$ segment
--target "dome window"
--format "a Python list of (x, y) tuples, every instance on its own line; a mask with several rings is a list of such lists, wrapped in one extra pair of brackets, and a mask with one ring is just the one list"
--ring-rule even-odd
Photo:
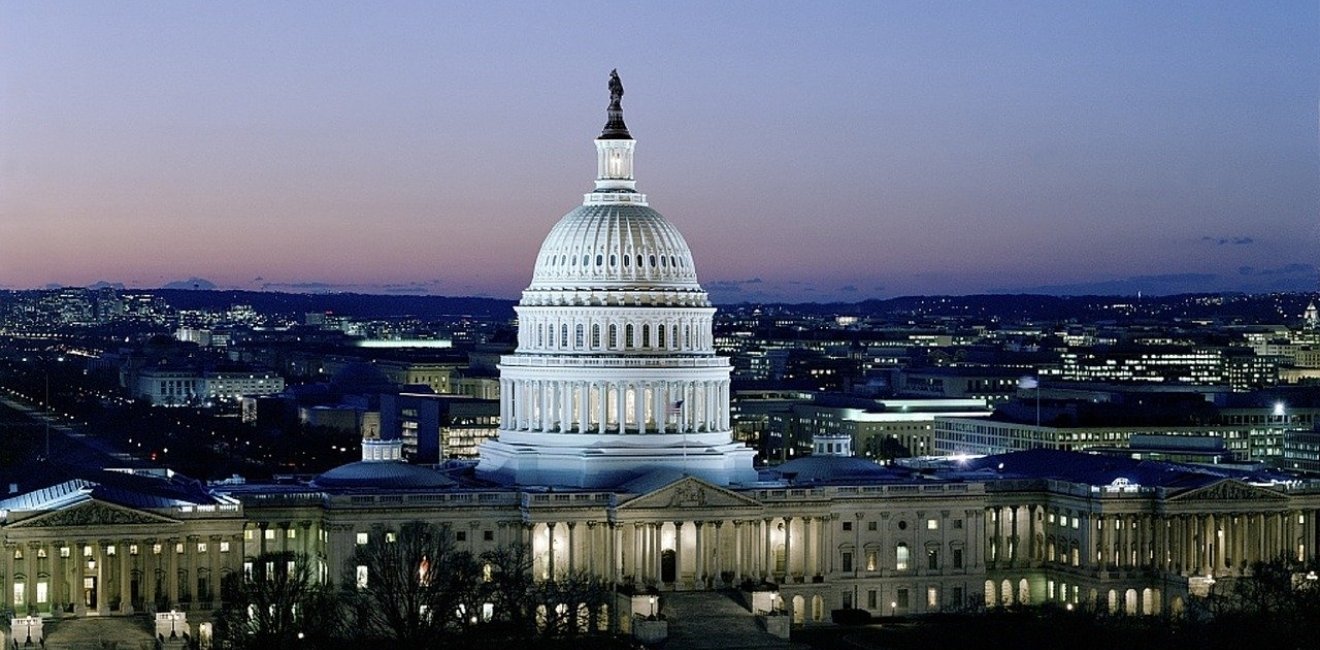
[(636, 264), (639, 268), (643, 266), (643, 256), (639, 254), (636, 257)]
[(609, 265), (612, 267), (617, 266), (617, 260), (616, 255), (612, 254), (611, 254), (609, 260)]
[(598, 266), (602, 266), (603, 264), (603, 259), (604, 261), (603, 255), (598, 254), (596, 257), (596, 265)]
[(649, 258), (650, 265), (653, 269), (656, 265), (656, 256), (651, 254)]
[(582, 259), (583, 259), (582, 265), (585, 266), (583, 267), (589, 266), (589, 255), (583, 255)]
[(660, 257), (661, 267), (666, 267), (666, 258), (663, 256)]
[(630, 256), (625, 255), (624, 257), (623, 255), (623, 263), (624, 267), (629, 267), (630, 265)]

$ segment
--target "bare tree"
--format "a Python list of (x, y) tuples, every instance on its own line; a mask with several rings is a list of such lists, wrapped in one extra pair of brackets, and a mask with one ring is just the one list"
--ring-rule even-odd
[(416, 521), (402, 525), (396, 532), (376, 527), (370, 535), (369, 543), (357, 546), (347, 568), (344, 595), (359, 634), (369, 639), (390, 639), (406, 649), (436, 647), (445, 640), (479, 622), (481, 568), (470, 553), (457, 549), (448, 527)]
[(222, 584), (223, 606), (215, 614), (217, 640), (224, 648), (259, 650), (322, 645), (336, 634), (337, 607), (334, 596), (326, 587), (313, 579), (309, 562), (305, 555), (285, 552), (265, 554), (254, 559), (249, 571), (227, 575)]

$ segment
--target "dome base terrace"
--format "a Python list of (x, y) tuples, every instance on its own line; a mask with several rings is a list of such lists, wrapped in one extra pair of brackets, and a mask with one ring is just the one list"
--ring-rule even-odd
[[(716, 485), (751, 484), (758, 479), (753, 466), (754, 450), (740, 443), (731, 443), (729, 432), (677, 434), (607, 435), (580, 434), (574, 444), (566, 445), (562, 436), (551, 436), (557, 445), (534, 439), (542, 436), (520, 432), (501, 431), (499, 439), (483, 442), (477, 473), (482, 478), (504, 484), (566, 487), (588, 489), (616, 487), (657, 470), (669, 470), (701, 478)], [(671, 443), (662, 447), (656, 443)]]

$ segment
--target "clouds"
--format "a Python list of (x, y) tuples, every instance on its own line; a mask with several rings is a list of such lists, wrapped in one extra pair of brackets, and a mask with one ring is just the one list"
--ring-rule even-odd
[(1248, 245), (1256, 243), (1254, 238), (1245, 236), (1221, 237), (1203, 236), (1201, 239), (1202, 242), (1207, 242), (1219, 246), (1224, 246), (1228, 245), (1237, 246)]
[(315, 281), (307, 282), (265, 282), (259, 285), (261, 290), (278, 292), (323, 294), (328, 293), (350, 293), (396, 295), (434, 295), (438, 293), (440, 286), (444, 284), (442, 280), (431, 280), (397, 283), (342, 283)]

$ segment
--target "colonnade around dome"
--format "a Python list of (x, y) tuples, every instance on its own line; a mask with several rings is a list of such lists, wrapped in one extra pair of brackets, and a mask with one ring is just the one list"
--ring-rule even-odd
[(730, 426), (728, 411), (720, 406), (728, 403), (729, 383), (728, 379), (666, 381), (631, 379), (513, 379), (508, 372), (501, 381), (501, 392), (509, 397), (501, 401), (502, 431), (522, 431), (587, 434), (690, 433), (727, 432)]

